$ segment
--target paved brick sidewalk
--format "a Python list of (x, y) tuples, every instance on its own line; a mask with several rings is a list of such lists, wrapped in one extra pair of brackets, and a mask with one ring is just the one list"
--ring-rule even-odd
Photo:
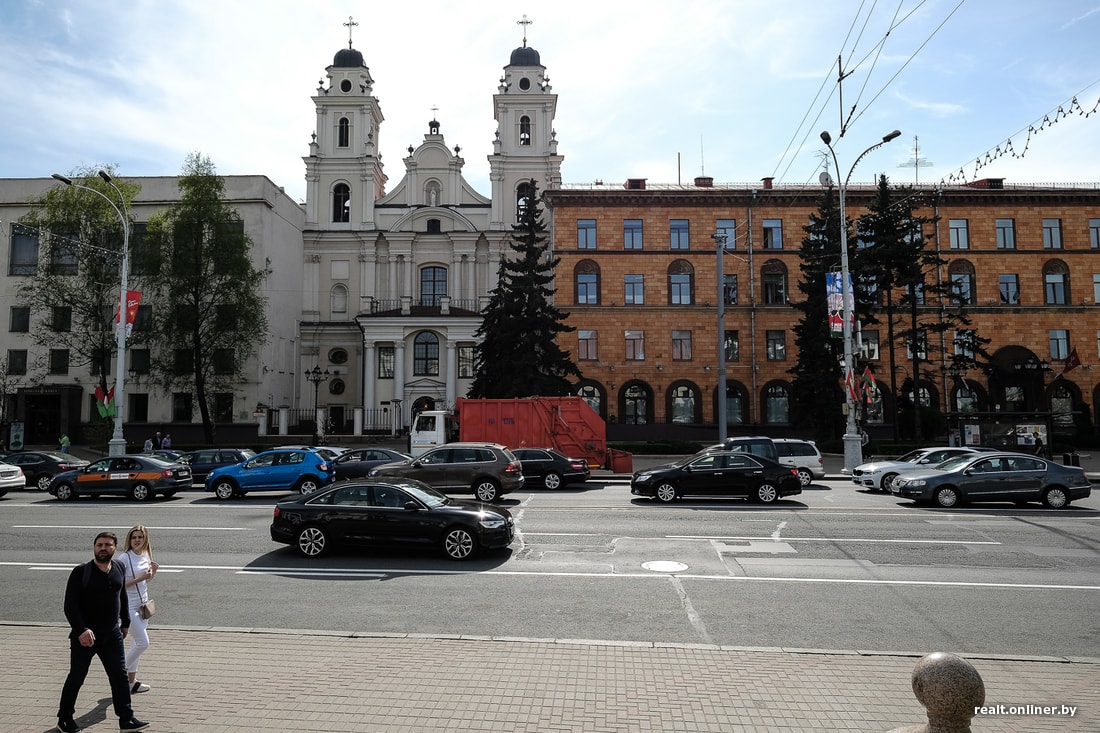
[[(382, 733), (441, 731), (557, 732), (742, 731), (777, 733), (800, 731), (885, 731), (926, 720), (910, 689), (910, 674), (918, 655), (846, 651), (751, 649), (713, 646), (506, 638), (398, 636), (234, 629), (156, 628), (140, 675), (153, 689), (134, 698), (135, 712), (158, 733), (249, 733), (255, 731), (336, 731)], [(1100, 660), (970, 658), (985, 679), (988, 705), (1074, 705), (1079, 709), (1075, 718), (1048, 716), (985, 716), (974, 719), (974, 733), (1100, 731)], [(67, 663), (66, 627), (54, 624), (31, 625), (0, 622), (1, 647), (8, 667), (0, 693), (0, 732), (51, 731)], [(103, 670), (95, 661), (78, 703), (78, 723), (89, 733), (118, 731)]]

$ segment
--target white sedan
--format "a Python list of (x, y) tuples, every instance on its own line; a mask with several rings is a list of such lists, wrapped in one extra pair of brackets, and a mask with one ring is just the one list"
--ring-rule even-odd
[(895, 459), (868, 462), (857, 466), (852, 472), (852, 481), (858, 486), (877, 491), (889, 492), (893, 481), (900, 474), (919, 469), (933, 467), (950, 458), (961, 455), (970, 454), (992, 449), (977, 447), (933, 447), (914, 450)]
[(26, 479), (22, 467), (0, 462), (0, 496), (2, 496), (10, 490), (15, 489), (24, 489), (26, 486)]

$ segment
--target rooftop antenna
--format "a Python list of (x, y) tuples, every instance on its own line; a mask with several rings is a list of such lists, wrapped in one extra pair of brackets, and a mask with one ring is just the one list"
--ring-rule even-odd
[(704, 137), (700, 136), (700, 175), (705, 177), (705, 166), (704, 149), (703, 138)]
[(913, 166), (915, 175), (915, 184), (919, 184), (919, 169), (922, 167), (928, 167), (933, 165), (933, 162), (921, 157), (919, 153), (919, 141), (918, 136), (914, 136), (914, 145), (912, 151), (912, 157), (904, 163), (897, 165), (901, 168)]

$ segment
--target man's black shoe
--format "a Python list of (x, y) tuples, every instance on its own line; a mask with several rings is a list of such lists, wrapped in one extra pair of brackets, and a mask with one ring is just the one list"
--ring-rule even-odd
[(71, 717), (67, 719), (59, 719), (56, 728), (61, 733), (80, 733), (81, 729)]
[(120, 733), (130, 733), (146, 729), (150, 724), (146, 722), (143, 722), (133, 717), (128, 720), (120, 721)]

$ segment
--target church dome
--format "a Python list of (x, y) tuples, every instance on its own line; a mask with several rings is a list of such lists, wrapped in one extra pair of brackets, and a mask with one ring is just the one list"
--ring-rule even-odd
[(510, 58), (510, 66), (541, 66), (540, 55), (535, 49), (527, 46), (522, 46), (513, 51)]
[(365, 66), (364, 59), (362, 53), (349, 47), (342, 49), (335, 54), (333, 66), (341, 68), (356, 68)]

